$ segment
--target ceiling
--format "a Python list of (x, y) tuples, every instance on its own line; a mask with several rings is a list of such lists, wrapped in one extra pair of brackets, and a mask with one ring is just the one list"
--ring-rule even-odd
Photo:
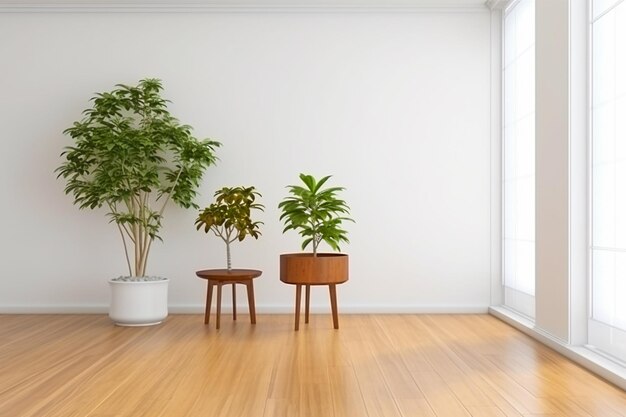
[(484, 7), (487, 2), (486, 0), (178, 0), (47, 0), (0, 0), (0, 5), (23, 6), (40, 6), (44, 7), (63, 6), (92, 6), (96, 5), (127, 6), (153, 5), (184, 6), (227, 7), (249, 6), (258, 7), (270, 6), (289, 7), (369, 7), (392, 8), (396, 7), (419, 8), (473, 8)]

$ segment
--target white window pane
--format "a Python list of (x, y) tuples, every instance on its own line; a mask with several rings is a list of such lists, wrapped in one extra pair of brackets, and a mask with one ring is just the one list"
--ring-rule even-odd
[(608, 163), (613, 161), (616, 155), (615, 130), (615, 107), (611, 101), (603, 105), (593, 109), (592, 115), (593, 121), (593, 165)]
[(504, 180), (506, 181), (510, 179), (516, 178), (517, 174), (516, 154), (515, 150), (517, 145), (516, 144), (516, 126), (514, 123), (513, 125), (505, 127), (504, 132), (505, 141), (504, 144)]
[(592, 15), (594, 20), (603, 13), (610, 9), (612, 7), (616, 5), (621, 0), (593, 0), (592, 5)]
[(626, 97), (626, 2), (619, 3), (615, 0), (592, 0), (594, 19), (592, 26), (592, 93), (591, 98), (592, 116), (592, 196), (592, 259), (591, 278), (592, 298), (589, 343), (615, 356), (626, 359), (626, 345), (622, 336), (626, 327)]
[(516, 271), (517, 276), (516, 285), (516, 289), (527, 294), (534, 295), (535, 289), (535, 246), (533, 242), (518, 241), (516, 247), (516, 256), (517, 260)]
[(599, 122), (604, 125), (606, 132), (601, 132), (600, 134), (605, 136), (599, 136), (598, 139), (601, 140), (614, 141), (614, 159), (619, 160), (626, 159), (626, 95), (625, 95), (615, 101), (614, 105), (608, 106), (607, 112), (608, 114), (605, 123)]
[(534, 44), (534, 34), (535, 30), (534, 23), (534, 2), (530, 1), (522, 1), (516, 8), (515, 12), (517, 16), (515, 36), (516, 49), (515, 54), (521, 54), (531, 46)]
[(612, 162), (601, 165), (597, 165), (593, 167), (593, 198), (592, 202), (593, 222), (593, 246), (606, 247), (615, 247), (615, 166)]
[(593, 286), (592, 290), (593, 294), (593, 316), (596, 320), (610, 324), (612, 320), (615, 309), (614, 299), (613, 295), (615, 291), (615, 255), (612, 251), (593, 251)]
[(515, 213), (517, 193), (516, 194), (517, 186), (517, 181), (513, 181), (505, 183), (504, 202), (504, 206), (505, 210), (504, 215), (504, 239), (514, 239), (517, 235), (517, 223)]
[(593, 252), (593, 271), (594, 277), (599, 278), (593, 280), (593, 318), (599, 321), (621, 329), (626, 330), (626, 303), (623, 302), (626, 296), (626, 257), (626, 253), (622, 252), (617, 252), (597, 250)]
[(534, 175), (535, 169), (535, 119), (532, 114), (517, 122), (515, 130), (517, 141), (517, 145), (515, 149), (515, 155), (514, 159), (517, 170), (516, 173), (518, 177), (523, 177), (531, 175)]
[(626, 249), (626, 160), (617, 160), (615, 163), (615, 187), (614, 192), (615, 204), (614, 208), (615, 216), (615, 247), (618, 248)]
[(616, 9), (615, 28), (615, 39), (620, 43), (616, 45), (615, 54), (615, 82), (616, 84), (615, 93), (618, 97), (626, 95), (626, 42), (624, 41), (626, 38), (626, 2), (622, 2)]
[(620, 252), (615, 254), (616, 260), (615, 264), (614, 289), (613, 297), (614, 301), (614, 320), (613, 325), (626, 331), (626, 253)]
[(516, 238), (529, 241), (534, 241), (535, 229), (535, 176), (531, 176), (519, 179), (516, 192), (517, 198), (516, 207), (517, 229)]
[(516, 273), (515, 242), (510, 239), (504, 239), (504, 274), (506, 278), (506, 282), (508, 286), (514, 286), (516, 279)]
[(615, 19), (612, 13), (604, 17), (593, 25), (593, 62), (592, 66), (593, 98), (593, 106), (596, 107), (605, 103), (615, 97), (615, 47), (615, 37), (616, 33), (615, 28)]
[(516, 13), (511, 12), (505, 17), (504, 28), (504, 63), (505, 67), (509, 65), (513, 60), (516, 56), (516, 42), (515, 38), (516, 26)]
[[(503, 200), (504, 232), (504, 280), (505, 286), (530, 299), (534, 296), (535, 280), (535, 140), (534, 92), (535, 88), (534, 59), (534, 0), (521, 0), (508, 12), (505, 18), (504, 39), (503, 98), (504, 114), (503, 163), (504, 187)], [(505, 303), (515, 309), (515, 303), (510, 304), (505, 298)], [(523, 313), (528, 314), (527, 308)]]
[(534, 109), (534, 77), (531, 78), (531, 74), (534, 74), (534, 48), (530, 48), (520, 56), (515, 65), (517, 72), (516, 71), (515, 104), (515, 111), (518, 118), (524, 117), (531, 113)]
[(535, 102), (534, 98), (535, 88), (535, 58), (536, 60), (535, 52), (535, 48), (534, 43), (528, 51), (528, 55), (527, 65), (525, 70), (529, 80), (528, 85), (529, 90), (532, 94), (532, 99), (529, 103), (530, 110), (533, 112), (535, 111)]
[(516, 79), (517, 75), (517, 65), (512, 64), (504, 70), (504, 125), (509, 126), (515, 122), (517, 115), (516, 110), (517, 84)]

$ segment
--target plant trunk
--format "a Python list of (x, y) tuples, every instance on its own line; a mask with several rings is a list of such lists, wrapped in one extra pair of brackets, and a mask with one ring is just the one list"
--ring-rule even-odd
[(312, 244), (313, 242), (313, 257), (317, 257), (317, 250), (320, 242), (317, 238), (317, 234), (315, 232), (313, 239)]
[(231, 271), (231, 257), (230, 246), (230, 242), (227, 241), (226, 244), (227, 263), (227, 270), (230, 271)]
[(132, 275), (132, 270), (129, 257), (128, 248), (124, 234), (124, 232), (120, 224), (118, 223), (117, 225), (123, 242), (124, 252), (127, 263), (129, 274), (130, 275)]
[(153, 238), (150, 237), (146, 230), (146, 237), (148, 237), (148, 238), (144, 246), (144, 249), (142, 254), (141, 269), (141, 276), (145, 276), (146, 275), (147, 267), (147, 262), (150, 250), (151, 244), (153, 242)]
[(139, 257), (137, 260), (137, 267), (136, 271), (135, 276), (139, 277), (143, 277), (145, 274), (145, 268), (144, 263), (145, 257), (144, 255), (141, 251)]

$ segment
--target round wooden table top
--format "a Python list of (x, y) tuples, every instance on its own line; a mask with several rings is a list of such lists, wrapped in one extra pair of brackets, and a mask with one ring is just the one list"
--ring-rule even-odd
[(230, 271), (227, 269), (208, 269), (204, 270), (196, 271), (196, 275), (201, 278), (206, 279), (218, 281), (223, 281), (242, 280), (253, 279), (260, 276), (263, 272), (259, 270), (249, 269), (231, 269)]

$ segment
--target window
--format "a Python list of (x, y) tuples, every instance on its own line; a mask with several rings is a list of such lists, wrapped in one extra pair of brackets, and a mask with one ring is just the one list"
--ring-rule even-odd
[(591, 147), (592, 151), (591, 162), (591, 246), (590, 250), (591, 272), (591, 318), (589, 324), (589, 344), (594, 346), (626, 362), (626, 0), (593, 0), (592, 6), (591, 34), (592, 38), (591, 71)]
[(503, 259), (504, 294), (506, 305), (530, 317), (534, 317), (535, 267), (535, 78), (535, 13), (534, 0), (521, 0), (505, 12), (504, 22), (503, 97), (504, 108), (503, 133)]

